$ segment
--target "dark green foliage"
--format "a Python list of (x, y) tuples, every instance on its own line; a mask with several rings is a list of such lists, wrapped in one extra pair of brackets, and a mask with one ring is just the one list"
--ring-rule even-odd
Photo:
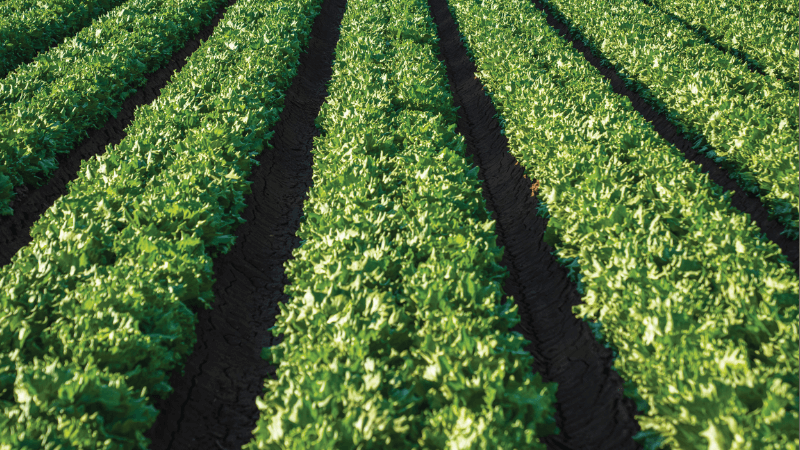
[(66, 37), (91, 24), (92, 20), (121, 4), (127, 0), (93, 0), (89, 1), (73, 0), (48, 0), (44, 1), (22, 0), (9, 0), (0, 4), (0, 74), (1, 79), (21, 63), (35, 56)]
[(121, 111), (123, 101), (146, 83), (146, 76), (166, 63), (174, 52), (185, 45), (186, 41), (211, 19), (224, 0), (194, 0), (177, 2), (173, 0), (133, 0), (103, 16), (60, 45), (37, 56), (33, 62), (20, 67), (0, 82), (0, 214), (12, 215), (9, 203), (14, 194), (11, 189), (24, 184), (38, 186), (45, 182), (57, 167), (57, 154), (69, 152), (88, 135), (89, 130), (101, 127), (108, 119)]
[(283, 93), (296, 72), (300, 50), (307, 43), (313, 18), (319, 13), (320, 0), (279, 4), (269, 0), (250, 0), (232, 6), (211, 37), (190, 58), (183, 70), (174, 76), (155, 102), (138, 110), (124, 140), (101, 156), (83, 162), (78, 178), (68, 185), (69, 190), (31, 227), (32, 243), (20, 250), (0, 272), (0, 447), (39, 449), (145, 449), (147, 444), (143, 434), (156, 419), (150, 396), (168, 394), (167, 373), (182, 364), (195, 341), (193, 309), (213, 304), (211, 257), (230, 248), (250, 184), (246, 181), (256, 157), (268, 140), (283, 104)]
[(494, 223), (484, 204), (477, 168), (464, 157), (464, 138), (454, 132), (456, 117), (443, 66), (436, 57), (435, 29), (424, 0), (348, 0), (328, 97), (317, 121), (323, 132), (314, 147), (314, 184), (304, 208), (305, 220), (298, 233), (303, 243), (287, 264), (290, 301), (281, 307), (274, 333), (284, 335), (283, 342), (263, 353), (278, 365), (277, 380), (268, 380), (264, 397), (257, 401), (262, 415), (248, 449), (544, 449), (539, 438), (555, 432), (555, 385), (531, 373), (532, 357), (522, 349), (525, 339), (509, 330), (519, 320), (513, 303), (500, 301), (506, 270), (498, 265), (503, 251), (495, 243)]
[[(784, 234), (793, 240), (798, 240), (798, 212), (800, 208), (798, 141), (798, 90), (787, 87), (784, 81), (752, 72), (735, 58), (703, 42), (696, 34), (639, 0), (543, 0), (544, 4), (582, 33), (588, 46), (598, 51), (619, 71), (631, 88), (659, 109), (692, 141), (695, 148), (719, 164), (750, 193), (760, 196), (770, 214), (786, 227)], [(795, 32), (787, 30), (781, 38), (780, 48), (794, 48), (794, 62), (789, 69), (797, 76), (797, 56), (796, 21), (791, 19)]]
[[(694, 449), (798, 449), (798, 279), (777, 246), (763, 238), (751, 220), (730, 205), (730, 200), (675, 148), (667, 144), (571, 45), (559, 37), (529, 0), (448, 0), (477, 65), (479, 78), (488, 87), (514, 154), (530, 178), (539, 181), (543, 214), (550, 215), (545, 239), (552, 243), (584, 296), (575, 313), (594, 323), (595, 335), (615, 351), (614, 367), (626, 381), (625, 394), (633, 398), (644, 414), (636, 417), (644, 431), (637, 437), (647, 448)], [(583, 2), (572, 2), (582, 20), (602, 15), (609, 8), (589, 7)], [(613, 29), (608, 25), (591, 25), (592, 30)]]

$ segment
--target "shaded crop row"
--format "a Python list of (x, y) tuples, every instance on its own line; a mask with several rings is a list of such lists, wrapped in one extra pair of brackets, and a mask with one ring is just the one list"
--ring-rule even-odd
[(305, 44), (320, 1), (275, 5), (273, 1), (241, 1), (229, 9), (227, 17), (152, 105), (141, 108), (122, 142), (102, 155), (86, 161), (77, 180), (69, 184), (69, 193), (58, 200), (31, 229), (32, 244), (22, 249), (0, 273), (0, 340), (3, 344), (0, 356), (0, 442), (13, 448), (55, 446), (74, 448), (147, 448), (144, 434), (156, 416), (150, 397), (167, 395), (166, 372), (181, 365), (195, 340), (193, 307), (209, 306), (213, 303), (211, 257), (232, 245), (231, 230), (242, 220), (243, 196), (249, 185), (246, 179), (283, 106), (283, 92), (294, 75), (300, 50)]
[(726, 169), (748, 194), (760, 196), (770, 213), (785, 227), (783, 234), (796, 241), (798, 234), (798, 156), (797, 152), (798, 132), (797, 91), (786, 86), (784, 81), (751, 72), (734, 57), (705, 44), (696, 34), (639, 0), (594, 0), (589, 4), (575, 0), (542, 0), (548, 10), (582, 34), (587, 45), (625, 76), (630, 88), (654, 105), (692, 141), (696, 149)]
[(540, 181), (541, 213), (550, 216), (544, 239), (555, 246), (558, 256), (577, 282), (585, 303), (573, 308), (617, 354), (613, 366), (627, 382), (626, 394), (637, 400), (642, 431), (636, 438), (647, 445), (665, 444), (675, 449), (728, 448), (738, 442), (745, 448), (797, 448), (797, 380), (794, 374), (798, 366), (798, 279), (776, 245), (764, 239), (746, 216), (730, 206), (730, 199), (676, 149), (666, 144), (623, 98), (619, 97), (588, 62), (547, 26), (544, 15), (526, 0), (504, 1), (449, 0), (451, 9), (498, 111), (510, 149), (532, 179)]
[(125, 99), (146, 83), (146, 76), (170, 60), (171, 55), (212, 18), (225, 0), (131, 0), (98, 19), (62, 44), (37, 56), (33, 62), (19, 67), (0, 82), (0, 197), (0, 214), (9, 215), (13, 213), (9, 204), (14, 195), (14, 188), (23, 185), (39, 186), (48, 179), (57, 166), (57, 154), (71, 152), (76, 144), (86, 137), (89, 130), (102, 126), (109, 118), (118, 114)]
[(477, 168), (467, 162), (463, 137), (454, 132), (456, 116), (443, 66), (438, 59), (434, 25), (423, 0), (349, 0), (343, 22), (328, 96), (317, 122), (323, 132), (314, 147), (314, 180), (298, 234), (302, 242), (287, 265), (289, 302), (282, 306), (275, 330), (284, 340), (264, 353), (278, 363), (276, 378), (267, 381), (265, 395), (257, 401), (262, 414), (248, 449), (311, 448), (362, 448), (367, 442), (390, 448), (544, 448), (539, 438), (555, 431), (553, 415), (554, 385), (531, 373), (531, 356), (522, 350), (523, 338), (508, 330), (519, 320), (513, 303), (502, 300), (501, 284), (507, 271), (498, 264), (502, 251), (495, 243), (494, 225), (481, 194)]
[(641, 0), (653, 5), (706, 35), (725, 50), (742, 56), (753, 62), (755, 67), (769, 75), (785, 80), (797, 90), (798, 82), (798, 16), (782, 13), (779, 3), (763, 2), (756, 4), (745, 2), (735, 2), (723, 3), (707, 0), (682, 0), (676, 1), (654, 0)]
[(10, 0), (0, 4), (0, 47), (0, 78), (4, 77), (20, 64), (24, 63), (43, 51), (91, 23), (97, 17), (121, 4), (127, 0), (94, 0), (90, 1), (70, 0), (49, 0), (45, 1), (17, 0)]

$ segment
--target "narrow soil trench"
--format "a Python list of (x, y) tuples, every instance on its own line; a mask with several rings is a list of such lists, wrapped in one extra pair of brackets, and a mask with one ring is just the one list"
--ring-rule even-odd
[(541, 373), (545, 380), (558, 382), (556, 422), (561, 434), (542, 439), (549, 449), (625, 450), (642, 448), (631, 437), (641, 430), (634, 417), (636, 410), (634, 402), (623, 396), (623, 380), (611, 367), (612, 353), (595, 340), (588, 326), (572, 314), (571, 307), (581, 301), (574, 284), (567, 279), (567, 273), (550, 253), (555, 250), (542, 241), (547, 220), (537, 216), (535, 191), (538, 186), (526, 177), (523, 169), (509, 152), (507, 139), (502, 135), (498, 121), (494, 117), (496, 110), (475, 75), (476, 69), (460, 40), (459, 31), (447, 7), (446, 0), (428, 0), (440, 38), (440, 47), (446, 66), (455, 104), (460, 107), (458, 129), (466, 138), (468, 152), (473, 156), (484, 184), (484, 196), (496, 222), (498, 244), (505, 247), (502, 264), (511, 271), (504, 287), (506, 294), (513, 297), (518, 307), (522, 322), (514, 328), (532, 343), (525, 349), (532, 353), (535, 361), (533, 371)]
[(319, 132), (314, 123), (327, 94), (326, 86), (331, 77), (334, 52), (339, 36), (339, 26), (345, 10), (346, 0), (326, 0), (313, 26), (308, 52), (301, 54), (298, 72), (285, 96), (285, 104), (271, 141), (273, 148), (264, 150), (249, 180), (253, 181), (252, 194), (246, 197), (245, 222), (239, 226), (235, 245), (230, 252), (214, 259), (215, 284), (213, 309), (199, 311), (196, 329), (198, 337), (194, 350), (185, 363), (185, 375), (176, 370), (168, 381), (175, 391), (167, 398), (155, 401), (160, 414), (146, 436), (152, 441), (151, 450), (180, 449), (238, 449), (249, 441), (259, 415), (255, 401), (263, 392), (265, 379), (274, 376), (276, 368), (260, 358), (261, 349), (280, 343), (268, 329), (274, 325), (279, 303), (289, 299), (282, 291), (288, 280), (284, 274), (284, 265), (300, 242), (296, 236), (307, 191), (312, 184), (312, 143)]
[[(756, 60), (753, 56), (749, 54), (740, 47), (735, 47), (731, 46), (727, 48), (713, 37), (705, 27), (692, 25), (691, 23), (675, 14), (655, 4), (650, 0), (639, 0), (644, 4), (662, 13), (673, 21), (677, 22), (686, 29), (697, 35), (706, 43), (720, 51), (733, 56), (738, 59), (740, 63), (745, 64), (749, 70), (763, 76), (770, 77), (763, 69), (764, 66)], [(792, 81), (777, 74), (774, 78), (782, 81), (791, 89), (797, 90)]]
[[(31, 56), (26, 57), (15, 64), (4, 72), (0, 70), (0, 79), (7, 77), (11, 73), (18, 69), (21, 66), (31, 63), (35, 58), (60, 45), (66, 41), (74, 37), (83, 29), (91, 25), (95, 21), (124, 4), (124, 2), (118, 5), (113, 7), (98, 15), (94, 15), (91, 22), (87, 25), (82, 27), (74, 27), (67, 33), (60, 37), (51, 37), (51, 42), (48, 47)], [(4, 3), (6, 0), (0, 0), (0, 4)]]
[(707, 173), (710, 179), (722, 187), (725, 192), (734, 191), (731, 200), (733, 206), (751, 217), (768, 239), (777, 244), (797, 273), (799, 268), (800, 246), (798, 241), (789, 239), (779, 234), (786, 228), (774, 219), (770, 219), (766, 208), (759, 198), (745, 194), (741, 186), (731, 178), (726, 170), (716, 165), (713, 160), (700, 154), (693, 148), (691, 143), (664, 114), (660, 114), (638, 94), (626, 86), (623, 79), (615, 69), (602, 65), (603, 59), (594, 54), (584, 42), (585, 38), (578, 30), (570, 34), (569, 25), (557, 20), (541, 0), (531, 0), (536, 7), (546, 13), (548, 24), (576, 49), (605, 77), (609, 79), (614, 92), (628, 97), (634, 107), (645, 119), (653, 124), (655, 130), (661, 137), (684, 153), (686, 159), (700, 165), (702, 172)]
[(209, 24), (188, 40), (184, 47), (175, 52), (164, 66), (147, 76), (147, 83), (123, 102), (122, 109), (116, 118), (112, 117), (101, 128), (88, 131), (89, 136), (77, 145), (70, 153), (57, 155), (58, 167), (47, 182), (38, 188), (20, 186), (15, 189), (16, 195), (10, 205), (14, 211), (11, 216), (0, 216), (0, 267), (9, 263), (14, 254), (31, 241), (30, 228), (47, 209), (60, 197), (68, 193), (67, 184), (76, 178), (82, 161), (104, 153), (108, 145), (118, 145), (126, 135), (125, 128), (133, 121), (135, 109), (140, 106), (150, 104), (160, 95), (160, 91), (168, 82), (174, 74), (179, 72), (185, 65), (190, 55), (199, 48), (201, 42), (208, 39), (226, 11), (237, 0), (229, 0), (228, 4), (222, 6)]

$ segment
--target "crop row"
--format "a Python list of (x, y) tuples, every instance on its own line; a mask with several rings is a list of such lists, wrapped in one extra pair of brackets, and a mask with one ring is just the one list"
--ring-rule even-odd
[[(539, 180), (542, 213), (550, 216), (545, 239), (556, 247), (557, 254), (576, 280), (584, 302), (574, 312), (590, 322), (598, 337), (617, 352), (614, 367), (627, 382), (626, 394), (636, 399), (642, 415), (636, 417), (643, 430), (637, 437), (653, 449), (661, 443), (673, 449), (722, 448), (751, 449), (798, 449), (798, 279), (778, 248), (762, 236), (748, 217), (732, 207), (728, 197), (677, 150), (662, 139), (624, 97), (616, 95), (599, 73), (546, 23), (545, 15), (527, 0), (448, 0), (478, 70), (477, 74), (490, 92), (512, 152), (531, 179)], [(581, 18), (603, 9), (582, 8)]]
[(789, 81), (797, 91), (798, 81), (798, 17), (780, 13), (777, 3), (765, 2), (758, 4), (743, 2), (731, 2), (727, 3), (709, 0), (682, 0), (676, 1), (648, 0), (663, 11), (670, 13), (705, 32), (728, 51), (738, 51), (753, 59), (768, 74)]
[(25, 0), (10, 0), (0, 4), (0, 44), (0, 78), (4, 77), (20, 64), (30, 59), (65, 37), (72, 34), (86, 26), (95, 18), (121, 4), (126, 0), (52, 0), (39, 1)]
[(800, 13), (800, 5), (796, 2), (765, 2), (758, 0), (744, 0), (736, 3), (741, 3), (741, 5), (749, 9), (750, 8), (760, 9), (765, 11), (774, 13), (776, 15), (781, 14), (795, 19)]
[(370, 442), (391, 448), (456, 448), (489, 449), (544, 448), (538, 438), (556, 431), (554, 417), (555, 386), (531, 373), (532, 357), (522, 349), (524, 338), (508, 330), (519, 320), (515, 305), (502, 301), (502, 282), (508, 272), (498, 264), (503, 251), (495, 244), (494, 224), (483, 200), (477, 168), (466, 158), (464, 138), (455, 132), (456, 115), (442, 62), (437, 59), (436, 30), (424, 0), (348, 0), (327, 99), (316, 122), (324, 134), (315, 140), (313, 181), (298, 234), (302, 242), (287, 265), (289, 301), (281, 307), (273, 333), (284, 336), (283, 342), (264, 352), (278, 364), (277, 379), (267, 380), (265, 395), (257, 401), (262, 414), (248, 449), (357, 449)]
[(296, 72), (300, 50), (307, 43), (313, 18), (318, 14), (321, 0), (295, 1), (243, 0), (232, 6), (209, 40), (200, 47), (151, 105), (140, 108), (123, 141), (102, 155), (83, 162), (78, 178), (68, 186), (69, 190), (31, 228), (32, 243), (19, 251), (0, 273), (0, 441), (10, 448), (146, 449), (144, 434), (158, 413), (149, 405), (151, 396), (168, 394), (167, 372), (180, 366), (195, 341), (193, 308), (208, 307), (212, 301), (212, 257), (231, 248), (233, 228), (240, 222), (251, 167), (267, 140), (283, 106), (283, 93)]
[(797, 152), (798, 132), (797, 91), (790, 88), (781, 80), (751, 72), (734, 57), (704, 43), (697, 35), (640, 0), (592, 0), (588, 2), (576, 0), (542, 0), (543, 4), (559, 18), (581, 33), (589, 46), (627, 78), (631, 88), (656, 107), (694, 143), (694, 147), (723, 167), (749, 192), (760, 195), (770, 214), (786, 227), (784, 234), (795, 241), (798, 237), (798, 212), (800, 195), (796, 175), (800, 171)]
[[(509, 330), (519, 320), (512, 302), (501, 302), (505, 270), (476, 172), (455, 129), (456, 112), (437, 52), (436, 33), (423, 0), (349, 0), (328, 97), (317, 122), (323, 133), (314, 144), (314, 180), (298, 234), (303, 242), (287, 265), (289, 303), (282, 306), (274, 332), (285, 340), (263, 353), (281, 365), (257, 404), (262, 413), (249, 448), (355, 448), (365, 440), (406, 448), (544, 448), (538, 439), (555, 431), (555, 385), (531, 373), (531, 356), (522, 350), (524, 339)], [(546, 238), (576, 280), (585, 302), (574, 311), (591, 322), (598, 338), (615, 350), (615, 365), (642, 412), (640, 441), (674, 448), (798, 449), (798, 279), (778, 249), (702, 173), (659, 137), (577, 52), (555, 34), (528, 0), (448, 0), (497, 110), (514, 155), (541, 187), (541, 213), (550, 217)], [(193, 309), (213, 304), (211, 258), (231, 247), (254, 159), (267, 142), (322, 0), (240, 0), (154, 103), (139, 110), (122, 143), (83, 163), (77, 180), (31, 229), (32, 240), (0, 274), (0, 447), (143, 448), (156, 413), (149, 399), (170, 393), (166, 373), (180, 366), (195, 342)], [(797, 233), (797, 157), (786, 150), (797, 141), (797, 110), (786, 110), (789, 89), (743, 69), (637, 0), (596, 0), (588, 11), (572, 0), (543, 0), (581, 29), (655, 103), (704, 149), (762, 197), (795, 238)], [(212, 16), (223, 0), (129, 0), (71, 39), (0, 80), (0, 212), (7, 214), (14, 186), (40, 183), (55, 167), (55, 154), (69, 151), (88, 131), (119, 111), (121, 102)], [(699, 58), (702, 67), (693, 74), (684, 58)], [(68, 34), (68, 14), (51, 32)], [(6, 0), (3, 7), (34, 3)]]
[(57, 165), (56, 154), (69, 152), (94, 128), (99, 128), (109, 118), (118, 114), (125, 99), (146, 83), (145, 76), (165, 64), (173, 53), (204, 25), (209, 22), (225, 0), (131, 0), (99, 18), (64, 43), (36, 57), (33, 63), (21, 66), (0, 82), (0, 197), (0, 214), (13, 214), (9, 204), (14, 195), (13, 188), (24, 184), (36, 186), (47, 180)]

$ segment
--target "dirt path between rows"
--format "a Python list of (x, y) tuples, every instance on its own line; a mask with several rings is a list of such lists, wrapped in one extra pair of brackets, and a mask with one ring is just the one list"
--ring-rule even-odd
[(664, 139), (682, 151), (687, 159), (701, 166), (703, 172), (708, 174), (709, 178), (723, 188), (725, 192), (734, 191), (731, 200), (733, 206), (751, 217), (766, 236), (780, 247), (782, 252), (793, 266), (795, 273), (800, 274), (799, 269), (800, 246), (798, 241), (789, 239), (779, 234), (786, 228), (774, 219), (770, 219), (767, 209), (759, 198), (745, 194), (741, 186), (731, 178), (726, 170), (718, 166), (709, 158), (700, 154), (692, 148), (692, 144), (664, 114), (660, 114), (638, 94), (627, 87), (616, 69), (602, 65), (603, 59), (594, 54), (584, 42), (585, 37), (577, 30), (571, 35), (568, 25), (556, 19), (540, 0), (531, 0), (536, 7), (547, 14), (547, 23), (576, 49), (605, 77), (609, 79), (614, 92), (629, 97), (635, 110), (639, 112), (645, 120), (652, 123), (656, 132)]
[(536, 215), (537, 200), (534, 194), (534, 184), (524, 174), (523, 169), (509, 152), (507, 139), (501, 134), (498, 121), (493, 118), (496, 112), (480, 81), (474, 75), (476, 70), (460, 40), (459, 32), (444, 0), (428, 0), (441, 38), (440, 43), (456, 105), (460, 107), (458, 131), (465, 136), (468, 150), (480, 168), (479, 174), (484, 183), (484, 196), (497, 224), (498, 244), (505, 247), (502, 264), (509, 269), (511, 275), (504, 284), (505, 293), (513, 297), (519, 309), (521, 322), (515, 329), (531, 342), (527, 349), (535, 358), (533, 370), (542, 374), (545, 380), (558, 382), (556, 421), (561, 434), (543, 439), (549, 449), (625, 450), (642, 448), (631, 439), (640, 429), (634, 417), (636, 410), (634, 402), (622, 396), (623, 382), (619, 375), (610, 369), (612, 353), (595, 340), (588, 326), (572, 314), (571, 307), (581, 301), (574, 284), (567, 280), (567, 273), (551, 254), (554, 249), (542, 241), (547, 220)]
[(89, 136), (77, 145), (69, 154), (57, 154), (58, 167), (47, 182), (38, 188), (23, 186), (15, 188), (16, 195), (10, 205), (14, 211), (12, 216), (0, 216), (0, 267), (8, 264), (13, 256), (23, 247), (31, 242), (30, 228), (49, 207), (60, 197), (68, 193), (67, 184), (76, 178), (82, 161), (104, 153), (108, 145), (118, 145), (127, 134), (124, 130), (133, 121), (135, 109), (140, 106), (150, 104), (160, 95), (160, 91), (172, 77), (184, 67), (190, 55), (199, 48), (201, 41), (208, 40), (227, 8), (234, 4), (236, 0), (230, 0), (227, 4), (222, 6), (209, 24), (204, 27), (181, 48), (174, 53), (169, 61), (161, 68), (147, 76), (147, 83), (123, 102), (122, 109), (116, 118), (111, 118), (99, 129), (88, 130)]
[(214, 260), (215, 284), (213, 309), (199, 311), (197, 330), (198, 342), (185, 364), (185, 374), (173, 373), (169, 382), (175, 391), (168, 398), (155, 403), (160, 412), (155, 424), (145, 435), (153, 441), (150, 449), (237, 450), (251, 439), (259, 413), (254, 400), (263, 393), (264, 379), (274, 376), (276, 368), (260, 358), (261, 349), (279, 343), (268, 329), (274, 325), (279, 303), (289, 300), (282, 290), (288, 281), (284, 274), (284, 263), (299, 244), (296, 234), (302, 213), (303, 202), (312, 183), (312, 139), (319, 134), (314, 122), (327, 93), (326, 86), (331, 77), (334, 50), (339, 37), (339, 26), (345, 10), (346, 0), (326, 0), (313, 26), (308, 52), (301, 55), (298, 73), (286, 94), (285, 106), (271, 141), (273, 148), (264, 151), (259, 158), (260, 163), (248, 179), (254, 182), (243, 217), (248, 221), (238, 227), (236, 243), (230, 252)]

